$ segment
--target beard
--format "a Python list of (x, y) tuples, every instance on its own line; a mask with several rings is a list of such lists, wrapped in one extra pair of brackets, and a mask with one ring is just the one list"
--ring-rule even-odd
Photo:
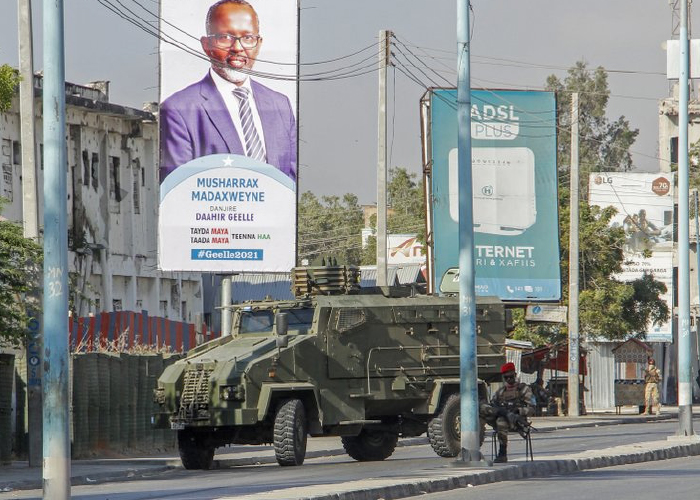
[(233, 68), (219, 64), (215, 64), (213, 68), (216, 73), (223, 78), (228, 81), (235, 84), (241, 84), (248, 78), (248, 74)]

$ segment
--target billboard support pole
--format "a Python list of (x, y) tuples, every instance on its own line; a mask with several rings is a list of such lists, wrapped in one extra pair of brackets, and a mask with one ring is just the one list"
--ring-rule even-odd
[(570, 213), (569, 268), (569, 336), (568, 387), (568, 417), (578, 417), (580, 413), (579, 402), (579, 255), (579, 121), (579, 93), (571, 93), (571, 147), (570, 170)]
[(679, 87), (678, 156), (678, 221), (678, 310), (679, 330), (678, 353), (678, 388), (679, 436), (693, 436), (692, 417), (692, 397), (690, 352), (691, 350), (690, 335), (689, 266), (689, 176), (688, 153), (688, 121), (689, 75), (688, 6), (688, 0), (681, 0), (681, 19), (679, 36), (680, 56)]
[(392, 31), (382, 30), (379, 33), (379, 67), (378, 122), (378, 153), (377, 176), (377, 230), (376, 243), (377, 277), (376, 282), (377, 286), (387, 286), (388, 282), (387, 273), (387, 156), (387, 114), (386, 110), (387, 96), (387, 68), (390, 56), (390, 46), (389, 39)]
[(467, 463), (483, 463), (483, 457), (480, 451), (479, 422), (479, 409), (477, 379), (476, 324), (476, 307), (472, 183), (471, 114), (469, 19), (469, 0), (457, 0), (457, 71), (458, 75), (457, 96), (458, 140), (458, 197), (459, 259), (460, 363), (461, 461)]

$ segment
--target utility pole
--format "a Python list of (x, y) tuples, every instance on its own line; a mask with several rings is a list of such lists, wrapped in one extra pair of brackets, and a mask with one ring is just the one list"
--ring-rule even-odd
[[(19, 65), (20, 69), (20, 110), (22, 181), (23, 202), (22, 206), (24, 237), (39, 242), (39, 223), (38, 219), (36, 171), (33, 68), (32, 17), (30, 0), (18, 0)], [(26, 350), (27, 370), (27, 418), (28, 440), (28, 461), (30, 467), (40, 467), (42, 460), (42, 396), (41, 371), (41, 337), (40, 318), (36, 318), (36, 311), (33, 307), (40, 297), (32, 297), (28, 302), (32, 308), (29, 312), (30, 319)]]
[(66, 500), (70, 498), (70, 451), (69, 428), (69, 360), (67, 326), (68, 316), (68, 282), (66, 189), (67, 179), (66, 171), (67, 159), (65, 126), (65, 81), (63, 0), (43, 0), (43, 64), (44, 70), (43, 93), (43, 135), (45, 155), (43, 196), (45, 201), (44, 210), (44, 302), (43, 341), (44, 345), (43, 380), (43, 498), (53, 500)]
[(699, 297), (698, 311), (695, 316), (696, 338), (696, 352), (699, 360), (700, 358), (700, 325), (697, 323), (700, 319), (700, 215), (698, 211), (700, 207), (698, 194), (698, 190), (694, 189), (694, 213), (695, 217), (696, 247), (696, 275)]
[(570, 170), (570, 239), (569, 262), (569, 335), (568, 386), (568, 417), (578, 417), (580, 413), (579, 402), (579, 255), (579, 121), (579, 93), (571, 93), (571, 147)]
[(458, 163), (459, 270), (460, 350), (460, 406), (461, 458), (462, 462), (483, 464), (483, 458), (480, 451), (477, 373), (476, 309), (474, 250), (472, 166), (471, 131), (470, 55), (469, 32), (469, 0), (457, 0), (457, 69)]
[(377, 286), (387, 286), (388, 282), (387, 273), (387, 146), (387, 109), (387, 69), (390, 59), (390, 39), (392, 32), (388, 30), (380, 30), (379, 35), (379, 83), (378, 116), (378, 154), (377, 177), (377, 234), (376, 238), (377, 268), (377, 277), (376, 282)]
[(679, 35), (680, 57), (679, 75), (678, 168), (678, 201), (679, 205), (678, 214), (678, 317), (679, 329), (678, 352), (678, 396), (679, 418), (679, 436), (693, 436), (692, 417), (692, 383), (690, 355), (691, 346), (690, 339), (689, 263), (689, 176), (688, 153), (688, 112), (689, 90), (689, 51), (688, 28), (688, 1), (681, 0), (681, 14)]

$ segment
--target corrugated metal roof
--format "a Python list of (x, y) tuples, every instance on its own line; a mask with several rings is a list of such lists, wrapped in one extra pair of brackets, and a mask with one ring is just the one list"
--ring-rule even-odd
[(238, 303), (250, 300), (262, 300), (269, 296), (274, 300), (290, 300), (294, 298), (291, 289), (291, 280), (290, 273), (247, 273), (232, 276), (232, 289), (231, 294), (233, 303)]

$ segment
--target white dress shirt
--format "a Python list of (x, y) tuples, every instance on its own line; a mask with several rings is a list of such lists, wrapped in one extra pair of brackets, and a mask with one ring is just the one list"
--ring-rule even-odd
[(224, 79), (210, 68), (210, 74), (214, 82), (226, 105), (246, 155), (248, 155), (247, 146), (245, 139), (242, 133), (242, 126), (239, 111), (239, 106), (238, 99), (233, 95), (233, 90), (239, 87), (247, 88), (249, 92), (248, 100), (253, 118), (253, 122), (263, 146), (265, 145), (264, 134), (260, 117), (256, 105), (249, 77), (239, 86)]

